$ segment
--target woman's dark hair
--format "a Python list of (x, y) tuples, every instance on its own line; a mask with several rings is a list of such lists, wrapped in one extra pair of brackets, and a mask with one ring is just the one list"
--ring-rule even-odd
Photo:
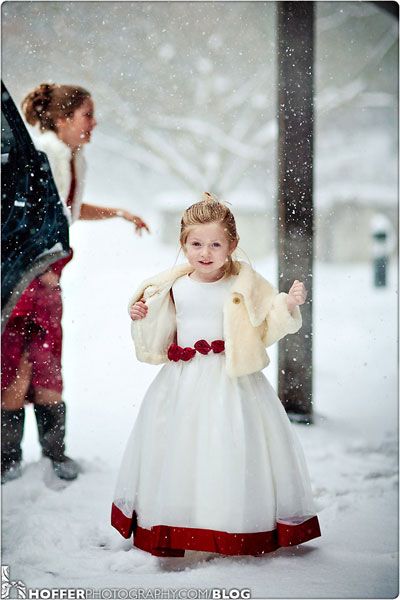
[(66, 85), (42, 83), (29, 93), (24, 99), (21, 104), (22, 110), (28, 123), (35, 126), (38, 123), (42, 131), (50, 130), (55, 132), (57, 129), (56, 123), (58, 119), (72, 117), (75, 110), (81, 107), (85, 100), (91, 97), (90, 93), (82, 87)]

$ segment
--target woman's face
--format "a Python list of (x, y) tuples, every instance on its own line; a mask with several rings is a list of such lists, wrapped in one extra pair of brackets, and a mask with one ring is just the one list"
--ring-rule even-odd
[(87, 98), (79, 108), (77, 108), (71, 117), (57, 119), (57, 135), (61, 140), (73, 149), (75, 149), (89, 142), (91, 138), (91, 133), (97, 123), (94, 114), (94, 104), (92, 98)]

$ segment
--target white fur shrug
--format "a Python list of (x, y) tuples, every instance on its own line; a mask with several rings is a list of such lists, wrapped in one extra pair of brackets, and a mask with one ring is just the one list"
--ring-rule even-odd
[(45, 152), (48, 157), (53, 177), (59, 194), (64, 207), (64, 211), (70, 223), (79, 219), (82, 201), (84, 180), (86, 172), (86, 163), (82, 149), (76, 154), (75, 159), (76, 178), (77, 182), (74, 199), (72, 207), (72, 212), (67, 208), (66, 203), (71, 184), (71, 169), (70, 165), (71, 157), (71, 149), (62, 141), (57, 136), (53, 131), (47, 131), (43, 133), (37, 133), (33, 136), (33, 140), (37, 149)]
[[(269, 364), (270, 360), (265, 349), (289, 333), (296, 333), (302, 325), (301, 313), (297, 305), (291, 314), (286, 303), (287, 294), (278, 292), (271, 284), (244, 262), (235, 262), (239, 272), (237, 276), (233, 276), (230, 294), (223, 308), (223, 320), (227, 374), (234, 378), (261, 370)], [(144, 299), (148, 308), (147, 317), (132, 322), (132, 335), (138, 360), (154, 364), (159, 364), (167, 361), (167, 349), (174, 340), (176, 331), (176, 316), (174, 304), (170, 292), (171, 288), (176, 279), (192, 271), (191, 265), (184, 263), (144, 281), (137, 290), (129, 303), (129, 307), (140, 299)]]

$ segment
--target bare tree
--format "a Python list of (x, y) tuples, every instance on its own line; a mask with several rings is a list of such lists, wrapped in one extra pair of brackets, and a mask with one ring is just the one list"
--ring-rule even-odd
[[(103, 133), (112, 145), (112, 138), (117, 137), (135, 161), (158, 173), (168, 173), (190, 188), (211, 189), (223, 195), (228, 194), (245, 175), (265, 172), (266, 166), (275, 172), (273, 152), (277, 134), (275, 107), (276, 88), (274, 3), (244, 2), (62, 2), (16, 2), (3, 5), (3, 75), (12, 93), (16, 90), (19, 97), (40, 80), (79, 82), (91, 89), (96, 99)], [(332, 56), (325, 51), (317, 59), (318, 80), (316, 102), (319, 117), (324, 118), (339, 107), (353, 102), (367, 89), (370, 71), (378, 68), (384, 57), (396, 43), (397, 33), (389, 20), (383, 21), (369, 36), (368, 52), (359, 44), (355, 45), (351, 64), (345, 65), (352, 75), (336, 70), (334, 78), (330, 73), (335, 65), (334, 54), (340, 50), (330, 45)], [(362, 31), (361, 22), (370, 26), (380, 13), (369, 3), (326, 3), (317, 22), (317, 35), (334, 40), (337, 33)]]

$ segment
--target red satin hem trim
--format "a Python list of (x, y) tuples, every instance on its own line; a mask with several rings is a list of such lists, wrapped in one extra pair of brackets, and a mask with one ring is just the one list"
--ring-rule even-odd
[(260, 555), (277, 550), (280, 547), (297, 545), (315, 538), (321, 535), (318, 517), (314, 515), (301, 523), (293, 524), (278, 522), (276, 529), (267, 532), (245, 533), (231, 533), (207, 529), (156, 525), (149, 530), (141, 527), (137, 524), (136, 512), (131, 518), (127, 517), (113, 504), (112, 508), (111, 523), (127, 540), (134, 533), (133, 545), (156, 556), (170, 556), (183, 557), (186, 550), (193, 550), (211, 552), (227, 555)]

